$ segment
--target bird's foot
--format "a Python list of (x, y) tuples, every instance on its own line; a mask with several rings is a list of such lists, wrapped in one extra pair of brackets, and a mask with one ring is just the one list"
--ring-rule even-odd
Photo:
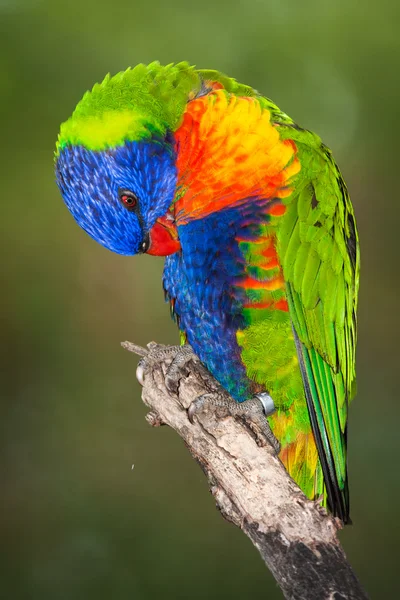
[[(229, 415), (240, 420), (254, 433), (257, 445), (264, 446), (269, 443), (278, 454), (280, 450), (280, 444), (272, 432), (266, 417), (275, 411), (274, 401), (266, 392), (258, 393), (252, 398), (243, 402), (236, 402), (229, 395), (203, 366), (201, 374), (205, 385), (210, 391), (196, 398), (188, 408), (188, 418), (193, 424), (195, 415), (205, 410), (211, 410), (222, 412), (223, 416)], [(139, 384), (144, 385), (146, 371), (155, 365), (165, 361), (171, 361), (167, 368), (165, 376), (165, 384), (169, 392), (177, 393), (180, 379), (188, 373), (188, 367), (190, 362), (202, 364), (190, 345), (176, 346), (165, 346), (151, 341), (147, 346), (148, 350), (138, 363), (136, 374)]]
[(265, 392), (257, 394), (253, 397), (243, 402), (235, 402), (225, 390), (222, 389), (216, 392), (203, 394), (193, 401), (188, 410), (188, 418), (193, 424), (195, 415), (204, 410), (217, 410), (222, 409), (227, 414), (239, 419), (245, 423), (253, 433), (259, 446), (265, 446), (267, 442), (272, 445), (277, 455), (280, 450), (280, 445), (273, 433), (266, 418), (266, 417), (274, 412), (275, 408), (272, 398)]
[(188, 367), (189, 363), (199, 363), (201, 362), (189, 344), (178, 347), (178, 350), (174, 356), (171, 363), (168, 368), (165, 377), (165, 385), (169, 392), (174, 393), (178, 393), (179, 382), (182, 377), (188, 374)]
[(145, 373), (151, 367), (161, 362), (171, 360), (165, 376), (165, 383), (168, 390), (173, 393), (177, 392), (180, 378), (185, 374), (186, 367), (190, 361), (199, 362), (197, 355), (193, 351), (190, 345), (165, 346), (151, 341), (147, 346), (148, 350), (147, 354), (139, 361), (136, 372), (136, 376), (140, 384), (144, 386)]

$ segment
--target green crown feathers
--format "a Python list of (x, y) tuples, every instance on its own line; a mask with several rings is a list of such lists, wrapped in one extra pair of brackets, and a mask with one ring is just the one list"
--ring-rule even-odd
[(67, 145), (82, 145), (91, 150), (100, 150), (121, 145), (126, 141), (137, 141), (155, 134), (164, 135), (167, 130), (175, 131), (179, 124), (191, 91), (195, 92), (201, 89), (201, 77), (194, 67), (185, 62), (163, 66), (156, 62), (147, 65), (141, 64), (113, 76), (107, 75), (103, 81), (94, 85), (93, 89), (85, 94), (70, 118), (62, 124), (57, 144), (56, 155)]
[(70, 118), (61, 125), (56, 150), (56, 157), (66, 145), (82, 145), (91, 150), (100, 150), (121, 145), (126, 141), (138, 141), (156, 134), (163, 136), (167, 130), (174, 131), (178, 128), (188, 100), (200, 93), (204, 82), (219, 82), (228, 93), (244, 96), (259, 96), (255, 90), (215, 70), (198, 70), (186, 62), (161, 66), (157, 61), (148, 65), (140, 64), (117, 74), (112, 77), (108, 74), (101, 83), (96, 83), (91, 91), (86, 92)]

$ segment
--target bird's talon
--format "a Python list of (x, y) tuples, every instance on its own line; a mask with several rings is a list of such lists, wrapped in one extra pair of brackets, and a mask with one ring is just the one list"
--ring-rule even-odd
[(145, 370), (144, 365), (144, 361), (142, 360), (140, 360), (137, 366), (136, 373), (136, 377), (138, 381), (141, 386), (144, 386)]
[(189, 407), (187, 411), (189, 420), (192, 425), (194, 424), (194, 416), (196, 413), (196, 407), (195, 402), (197, 401), (193, 401)]
[(173, 395), (178, 395), (179, 386), (179, 382), (171, 379), (165, 380), (166, 387), (169, 393)]
[(168, 378), (168, 373), (165, 378), (165, 385), (169, 393), (170, 392), (172, 394), (177, 394), (178, 390), (178, 383), (173, 379), (169, 377)]
[[(146, 370), (150, 367), (169, 359), (172, 358), (172, 364), (173, 364), (175, 357), (179, 352), (181, 347), (179, 346), (166, 347), (153, 341), (147, 344), (148, 352), (138, 363), (136, 371), (136, 376), (139, 383), (143, 386), (144, 384)], [(170, 365), (167, 369), (167, 377), (170, 369)], [(176, 387), (176, 392), (178, 385), (178, 381)]]
[(199, 360), (189, 345), (185, 345), (177, 348), (176, 352), (172, 359), (172, 361), (167, 370), (165, 378), (165, 384), (168, 391), (173, 394), (177, 394), (178, 392), (179, 384), (182, 377), (187, 374), (187, 364), (192, 360)]
[(190, 405), (187, 411), (188, 415), (188, 418), (192, 425), (193, 423), (194, 425), (194, 417), (197, 413), (201, 411), (204, 405), (204, 400), (202, 396), (200, 396), (194, 400)]
[(193, 409), (193, 402), (189, 407), (187, 412), (188, 414), (188, 418), (191, 424), (193, 425), (194, 423), (194, 419), (195, 409)]

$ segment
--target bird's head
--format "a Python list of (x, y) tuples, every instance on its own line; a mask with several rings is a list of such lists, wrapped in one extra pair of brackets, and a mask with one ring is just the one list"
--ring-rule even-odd
[(263, 111), (256, 91), (214, 71), (198, 70), (186, 63), (164, 66), (156, 62), (146, 66), (142, 64), (112, 77), (108, 76), (84, 95), (70, 118), (62, 124), (56, 150), (56, 166), (57, 182), (66, 205), (79, 225), (93, 238), (107, 248), (120, 254), (131, 255), (144, 252), (159, 255), (168, 255), (180, 249), (176, 223), (182, 226), (194, 219), (205, 218), (213, 212), (229, 207), (240, 206), (249, 198), (279, 198), (290, 193), (289, 181), (300, 169), (293, 144), (280, 139), (277, 129), (270, 120), (271, 111), (278, 111), (276, 106), (264, 99)]
[(173, 133), (179, 124), (191, 89), (199, 85), (195, 70), (185, 63), (162, 68), (157, 62), (148, 66), (140, 65), (112, 77), (107, 76), (104, 81), (85, 94), (69, 120), (62, 124), (56, 150), (56, 172), (57, 182), (66, 205), (79, 225), (93, 238), (107, 248), (120, 254), (129, 255), (143, 252), (165, 255), (177, 251), (179, 247), (172, 209), (176, 190), (177, 174)]

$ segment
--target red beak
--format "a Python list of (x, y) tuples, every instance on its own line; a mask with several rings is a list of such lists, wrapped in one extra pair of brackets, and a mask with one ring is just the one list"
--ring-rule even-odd
[(181, 247), (179, 242), (177, 230), (173, 215), (169, 212), (157, 219), (155, 224), (149, 233), (150, 243), (147, 254), (159, 256), (164, 256), (172, 254), (178, 251)]

